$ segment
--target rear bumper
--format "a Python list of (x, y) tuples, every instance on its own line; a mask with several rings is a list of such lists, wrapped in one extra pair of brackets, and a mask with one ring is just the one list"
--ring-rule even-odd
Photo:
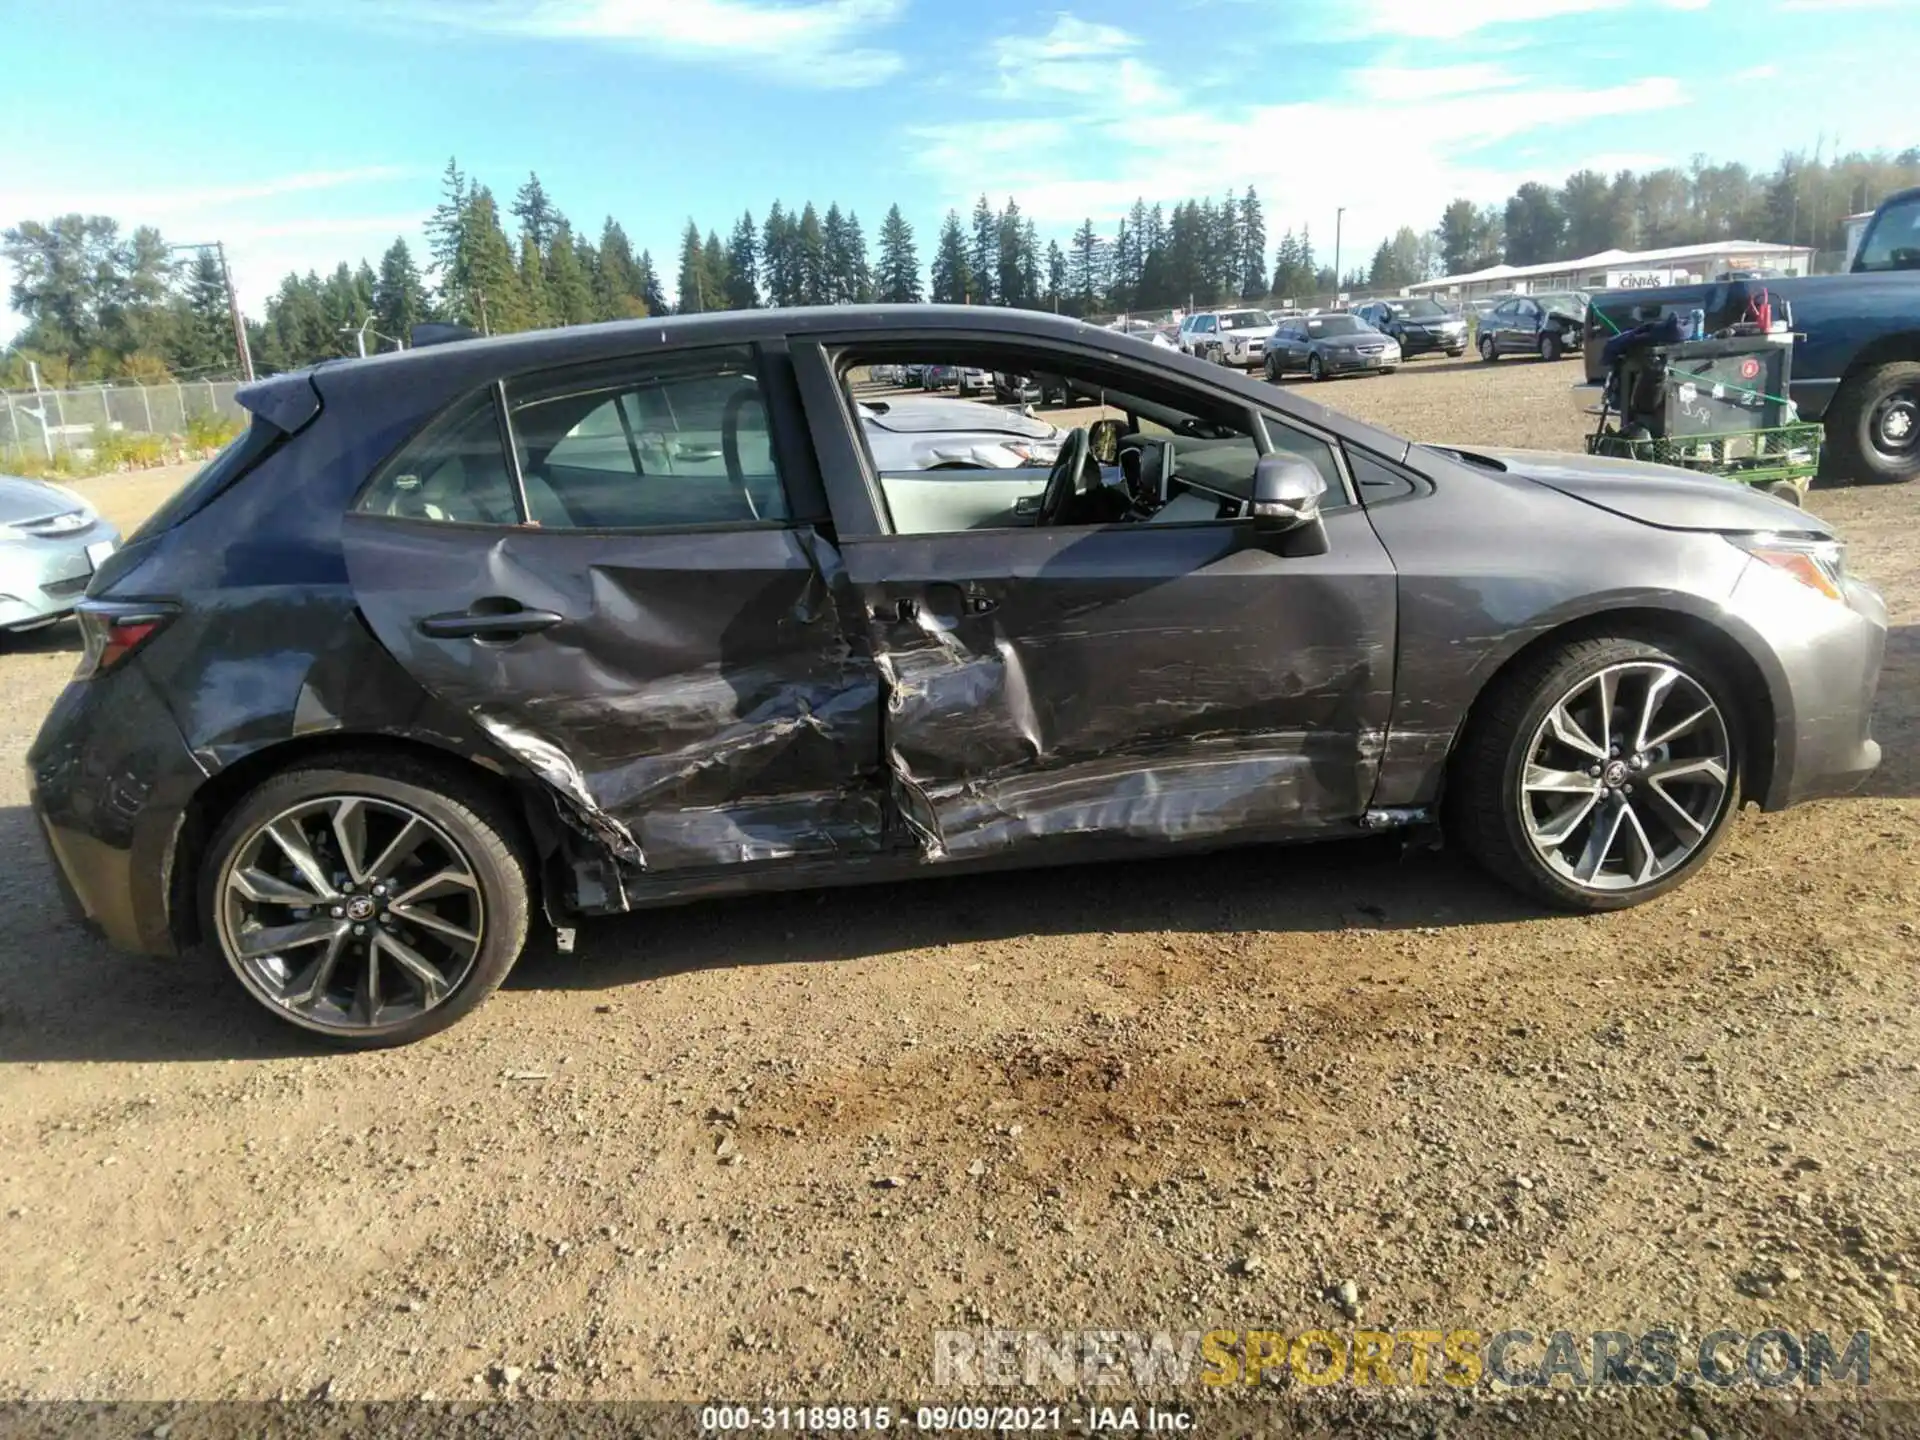
[(70, 684), (59, 698), (28, 755), (29, 801), (52, 858), (64, 900), (75, 917), (120, 949), (156, 955), (175, 954), (171, 909), (172, 870), (179, 835), (192, 795), (207, 777), (135, 660), (102, 679)]

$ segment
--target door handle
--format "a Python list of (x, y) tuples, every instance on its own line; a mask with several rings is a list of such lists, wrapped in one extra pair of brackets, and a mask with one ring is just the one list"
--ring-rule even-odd
[(423, 635), (438, 639), (509, 640), (550, 628), (561, 623), (564, 617), (554, 611), (526, 608), (513, 601), (515, 609), (473, 609), (425, 617), (418, 622), (418, 628)]

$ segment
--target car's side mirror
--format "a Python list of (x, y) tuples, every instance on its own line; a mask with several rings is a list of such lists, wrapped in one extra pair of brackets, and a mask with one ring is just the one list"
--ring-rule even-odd
[(1281, 534), (1314, 524), (1320, 517), (1320, 501), (1326, 490), (1325, 480), (1317, 468), (1297, 455), (1273, 454), (1259, 459), (1254, 476), (1251, 513), (1256, 530), (1269, 534)]
[(1127, 432), (1124, 423), (1114, 418), (1104, 418), (1094, 422), (1088, 429), (1089, 452), (1099, 465), (1110, 466), (1118, 463), (1120, 438)]

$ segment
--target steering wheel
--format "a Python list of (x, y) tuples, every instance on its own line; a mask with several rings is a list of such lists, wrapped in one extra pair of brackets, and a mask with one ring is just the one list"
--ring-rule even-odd
[(1038, 527), (1058, 524), (1068, 502), (1078, 491), (1083, 473), (1090, 457), (1090, 443), (1087, 428), (1079, 427), (1068, 432), (1062, 442), (1059, 454), (1049, 474), (1042, 493), (1035, 523)]

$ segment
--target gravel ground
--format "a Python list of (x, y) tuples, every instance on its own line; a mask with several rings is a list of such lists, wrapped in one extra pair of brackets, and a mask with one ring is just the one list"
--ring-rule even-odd
[[(1920, 486), (1815, 492), (1896, 617), (1877, 727), (1887, 759), (1862, 795), (1771, 817), (1746, 812), (1711, 867), (1674, 896), (1604, 919), (1543, 918), (1445, 853), (1404, 856), (1385, 842), (1274, 850), (707, 905), (589, 926), (574, 957), (532, 954), (492, 1003), (451, 1033), (398, 1053), (339, 1055), (302, 1050), (209, 965), (127, 960), (66, 925), (24, 807), (20, 759), (77, 650), (70, 628), (12, 643), (0, 662), (0, 1335), (0, 1398), (81, 1397), (493, 1397), (907, 1396), (930, 1393), (936, 1328), (1506, 1328), (1871, 1331), (1876, 1392), (1914, 1394), (1920, 1084), (1920, 734)], [(1422, 360), (1394, 376), (1309, 387), (1313, 397), (1427, 439), (1576, 448), (1583, 426), (1568, 392), (1578, 366)], [(82, 485), (125, 526), (180, 479), (158, 473)]]

